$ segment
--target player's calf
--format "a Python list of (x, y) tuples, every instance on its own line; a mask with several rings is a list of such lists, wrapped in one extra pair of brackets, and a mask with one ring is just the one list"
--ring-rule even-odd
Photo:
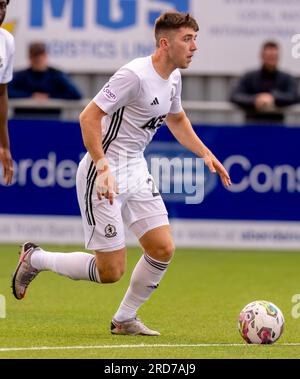
[(114, 283), (120, 280), (124, 273), (126, 269), (126, 250), (127, 249), (123, 248), (118, 250), (105, 252), (103, 251), (95, 251), (96, 265), (100, 277), (101, 283)]

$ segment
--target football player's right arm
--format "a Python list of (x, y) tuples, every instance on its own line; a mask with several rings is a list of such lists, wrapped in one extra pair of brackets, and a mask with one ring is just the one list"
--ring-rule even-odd
[(105, 158), (105, 156), (102, 145), (102, 137), (101, 122), (102, 118), (107, 114), (101, 109), (92, 101), (91, 101), (82, 112), (80, 115), (80, 123), (82, 134), (84, 144), (91, 156), (95, 164), (101, 159)]
[(84, 144), (91, 156), (96, 167), (97, 172), (96, 187), (98, 197), (101, 201), (102, 196), (106, 197), (112, 205), (113, 201), (113, 192), (117, 193), (118, 191), (115, 180), (110, 171), (109, 166), (104, 153), (102, 145), (102, 135), (101, 122), (106, 113), (92, 101), (91, 101), (80, 115), (80, 123)]
[(10, 184), (12, 180), (13, 172), (13, 164), (10, 149), (9, 139), (7, 125), (7, 113), (8, 109), (7, 90), (7, 84), (0, 84), (0, 161), (3, 167), (3, 175), (5, 184)]

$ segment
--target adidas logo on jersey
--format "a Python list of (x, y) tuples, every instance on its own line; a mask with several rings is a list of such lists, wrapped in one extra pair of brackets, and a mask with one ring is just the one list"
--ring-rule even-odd
[(151, 106), (155, 105), (159, 105), (159, 102), (156, 96), (155, 98), (151, 104)]

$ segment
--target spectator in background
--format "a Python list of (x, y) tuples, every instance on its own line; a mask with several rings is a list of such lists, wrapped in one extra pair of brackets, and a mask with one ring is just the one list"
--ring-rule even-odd
[(82, 97), (79, 91), (66, 74), (52, 67), (48, 66), (48, 56), (45, 44), (40, 42), (32, 42), (29, 46), (28, 56), (29, 54), (30, 67), (24, 70), (15, 73), (14, 78), (8, 87), (9, 98), (33, 98), (37, 100), (57, 99), (78, 100)]
[(294, 104), (298, 101), (297, 82), (292, 76), (278, 69), (278, 65), (280, 52), (279, 46), (276, 42), (268, 41), (263, 44), (261, 51), (262, 68), (246, 73), (241, 79), (231, 95), (231, 101), (243, 108), (246, 112), (246, 118), (248, 122), (283, 122), (283, 111), (280, 107), (288, 106)]

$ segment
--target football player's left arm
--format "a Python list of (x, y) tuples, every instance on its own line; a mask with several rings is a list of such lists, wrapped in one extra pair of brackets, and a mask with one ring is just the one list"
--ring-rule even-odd
[(228, 188), (231, 183), (230, 178), (228, 173), (224, 167), (221, 163), (208, 148), (207, 148), (194, 131), (190, 121), (186, 115), (184, 111), (175, 114), (169, 113), (166, 119), (166, 123), (169, 129), (179, 143), (195, 154), (203, 159), (205, 164), (209, 168), (212, 173), (218, 173), (225, 187)]
[(9, 139), (7, 125), (7, 113), (8, 109), (7, 88), (7, 84), (0, 84), (0, 163), (2, 163), (3, 169), (3, 175), (5, 184), (10, 184), (12, 180), (13, 172), (13, 164), (10, 149)]

